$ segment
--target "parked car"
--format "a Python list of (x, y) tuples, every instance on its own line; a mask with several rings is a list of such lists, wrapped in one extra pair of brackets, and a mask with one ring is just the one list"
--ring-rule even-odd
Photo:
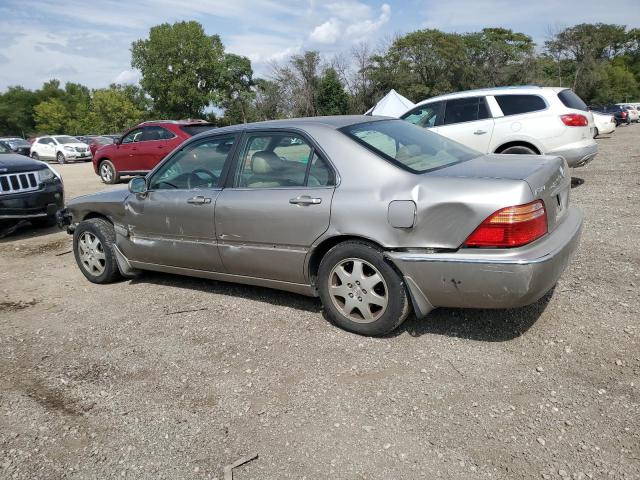
[(91, 151), (86, 143), (80, 142), (77, 138), (66, 135), (53, 135), (49, 136), (37, 137), (32, 144), (30, 149), (31, 157), (35, 159), (50, 160), (56, 160), (60, 165), (70, 160), (77, 160), (90, 161), (92, 157)]
[(0, 144), (0, 223), (4, 223), (27, 219), (39, 226), (54, 225), (56, 220), (56, 211), (63, 207), (64, 201), (64, 194), (62, 180), (59, 174), (48, 164), (14, 153)]
[(59, 224), (73, 234), (74, 255), (81, 271), (91, 283), (108, 283), (141, 270), (154, 270), (275, 288), (320, 297), (327, 316), (340, 327), (366, 335), (383, 335), (399, 326), (412, 308), (420, 319), (436, 307), (510, 308), (531, 304), (551, 289), (577, 249), (582, 223), (582, 212), (569, 206), (570, 176), (566, 161), (558, 156), (486, 155), (405, 121), (384, 117), (346, 116), (274, 121), (216, 129), (189, 139), (145, 176), (131, 179), (128, 188), (106, 191), (73, 199), (59, 215)]
[(22, 155), (29, 156), (30, 154), (30, 146), (31, 146), (29, 142), (19, 137), (3, 137), (5, 138), (0, 138), (0, 142), (12, 152)]
[(610, 114), (605, 114), (598, 112), (592, 112), (593, 117), (595, 126), (594, 133), (594, 139), (599, 135), (612, 133), (616, 130), (617, 123), (614, 116)]
[(589, 107), (592, 112), (597, 112), (605, 114), (609, 114), (613, 115), (616, 122), (616, 126), (623, 124), (629, 125), (631, 123), (631, 119), (627, 110), (623, 107), (619, 105), (596, 105)]
[(88, 144), (92, 155), (95, 155), (96, 150), (100, 147), (104, 145), (109, 145), (114, 143), (116, 140), (108, 136), (90, 135), (83, 136), (75, 137), (84, 143)]
[(616, 105), (623, 107), (628, 113), (630, 122), (636, 122), (636, 123), (640, 122), (640, 114), (636, 106), (637, 105), (625, 103), (619, 103)]
[(502, 87), (453, 93), (425, 100), (400, 117), (406, 121), (427, 128), (483, 153), (559, 155), (565, 159), (570, 167), (578, 167), (586, 164), (596, 156), (598, 149), (597, 143), (593, 140), (594, 128), (592, 116), (583, 102), (571, 89), (542, 87), (524, 87)]
[(117, 183), (122, 176), (141, 175), (150, 171), (171, 151), (187, 139), (198, 133), (214, 128), (213, 124), (199, 120), (190, 120), (178, 121), (161, 120), (144, 122), (129, 130), (111, 145), (105, 145), (97, 149), (94, 155), (93, 163), (96, 174), (100, 176), (103, 182), (109, 184)]

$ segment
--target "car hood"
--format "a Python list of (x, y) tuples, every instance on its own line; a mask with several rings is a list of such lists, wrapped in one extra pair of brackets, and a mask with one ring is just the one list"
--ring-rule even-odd
[(127, 187), (113, 190), (108, 190), (75, 197), (68, 202), (68, 206), (73, 206), (85, 204), (106, 203), (123, 202), (125, 198), (129, 195), (129, 191)]
[(22, 155), (12, 154), (0, 154), (0, 174), (7, 173), (21, 172), (39, 170), (47, 168), (46, 164)]

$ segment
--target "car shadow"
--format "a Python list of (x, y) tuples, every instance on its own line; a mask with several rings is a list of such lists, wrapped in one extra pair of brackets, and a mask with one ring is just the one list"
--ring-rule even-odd
[[(433, 310), (426, 318), (418, 319), (412, 314), (398, 329), (385, 337), (392, 338), (406, 333), (413, 337), (419, 337), (426, 334), (434, 334), (487, 342), (502, 342), (512, 340), (522, 335), (535, 323), (545, 310), (553, 294), (553, 289), (542, 298), (533, 304), (522, 308), (504, 310), (492, 309), (466, 309), (440, 308)], [(276, 306), (286, 307), (313, 313), (320, 313), (324, 319), (328, 321), (319, 299), (273, 289), (177, 275), (154, 272), (145, 272), (129, 281), (133, 284), (150, 284), (175, 287), (263, 302)]]
[(584, 184), (585, 180), (583, 178), (577, 177), (573, 177), (572, 175), (571, 180), (571, 188), (576, 188)]
[(392, 336), (400, 335), (406, 332), (415, 338), (426, 334), (433, 334), (486, 342), (503, 342), (512, 340), (521, 336), (531, 328), (540, 317), (547, 307), (553, 295), (554, 288), (539, 300), (529, 306), (511, 309), (473, 309), (439, 308), (432, 311), (423, 319), (418, 319), (413, 315), (397, 330), (389, 335)]
[(264, 287), (260, 287), (185, 276), (146, 271), (129, 281), (132, 284), (150, 284), (175, 287), (222, 295), (250, 300), (265, 302), (275, 306), (282, 306), (309, 312), (318, 313), (322, 311), (322, 306), (319, 299)]
[(7, 243), (56, 233), (61, 231), (57, 226), (47, 227), (41, 227), (33, 225), (27, 220), (21, 220), (14, 223), (0, 223), (0, 243)]

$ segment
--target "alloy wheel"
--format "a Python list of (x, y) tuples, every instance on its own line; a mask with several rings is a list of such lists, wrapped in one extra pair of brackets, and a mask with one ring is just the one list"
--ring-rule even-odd
[(388, 288), (382, 275), (370, 262), (357, 258), (349, 258), (340, 261), (331, 271), (328, 281), (329, 293), (336, 308), (347, 318), (358, 323), (370, 323), (375, 321), (383, 315), (386, 310), (388, 302)]
[(111, 169), (108, 164), (104, 163), (103, 163), (100, 168), (100, 173), (102, 178), (106, 183), (111, 182), (111, 181), (113, 177), (113, 173)]
[(106, 259), (104, 250), (102, 244), (96, 235), (88, 231), (83, 233), (82, 234), (78, 241), (79, 256), (83, 267), (89, 274), (96, 277), (101, 275), (104, 271), (106, 266)]

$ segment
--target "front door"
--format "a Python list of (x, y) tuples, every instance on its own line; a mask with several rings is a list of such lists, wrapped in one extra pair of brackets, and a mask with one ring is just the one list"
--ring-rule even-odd
[(122, 241), (121, 247), (126, 257), (133, 261), (207, 271), (223, 271), (215, 235), (214, 214), (215, 204), (220, 195), (225, 163), (230, 157), (236, 139), (234, 135), (208, 138), (188, 145), (178, 151), (147, 179), (148, 190), (145, 194), (131, 194), (125, 202), (126, 219), (129, 237)]
[(139, 154), (138, 149), (139, 145), (142, 140), (143, 128), (135, 128), (124, 135), (120, 143), (117, 144), (115, 152), (111, 160), (114, 164), (118, 172), (126, 174), (146, 171), (146, 168)]
[(335, 174), (329, 164), (315, 152), (310, 141), (298, 134), (278, 131), (246, 134), (238, 159), (232, 185), (222, 191), (217, 201), (215, 214), (218, 243), (223, 263), (228, 273), (295, 283), (304, 283), (304, 259), (311, 245), (329, 227), (331, 203), (335, 184)]

